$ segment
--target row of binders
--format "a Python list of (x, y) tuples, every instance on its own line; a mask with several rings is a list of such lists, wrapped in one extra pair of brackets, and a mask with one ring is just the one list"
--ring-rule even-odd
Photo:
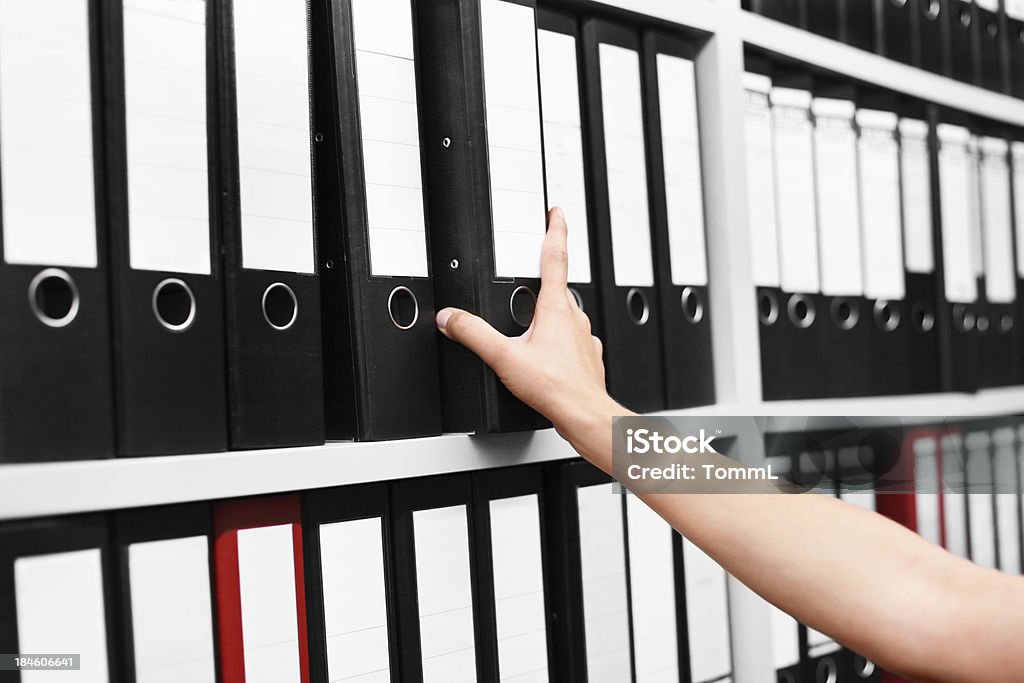
[(913, 2), (898, 0), (743, 0), (743, 7), (757, 13), (895, 60), (1016, 97), (1024, 97), (1024, 4), (1019, 0), (924, 0)]
[[(1020, 493), (1024, 490), (1024, 434), (1019, 419), (993, 418), (962, 423), (887, 430), (853, 431), (841, 430), (770, 435), (766, 442), (766, 457), (774, 472), (809, 492), (836, 497), (865, 509), (878, 512), (912, 529), (928, 540), (979, 565), (1015, 575), (1021, 574), (1024, 566), (1024, 510)], [(774, 658), (778, 683), (818, 683), (869, 680), (902, 681), (861, 657), (821, 633), (798, 622), (780, 610), (769, 605)], [(898, 491), (885, 491), (884, 480), (898, 487)]]
[(708, 683), (732, 680), (726, 574), (715, 562), (677, 534), (637, 497), (618, 495), (606, 475), (579, 461), (349, 487), (265, 498), (204, 503), (0, 525), (0, 650), (25, 653), (80, 652), (81, 670), (74, 679), (85, 682), (300, 683), (335, 681), (610, 681)]
[(747, 164), (754, 280), (757, 290), (764, 399), (781, 399), (961, 391), (1018, 384), (1022, 381), (1021, 294), (1024, 290), (1024, 140), (1019, 132), (933, 106), (776, 68), (751, 56), (745, 76)]
[(660, 31), (548, 11), (521, 0), (287, 0), (73, 0), (0, 0), (0, 163), (2, 210), (0, 369), (0, 461), (52, 460), (203, 452), (323, 443), (325, 438), (388, 439), (441, 433), (519, 430), (543, 426), (472, 354), (435, 333), (434, 308), (453, 305), (479, 313), (506, 334), (522, 333), (530, 323), (539, 284), (539, 256), (548, 206), (563, 206), (570, 224), (571, 288), (607, 348), (608, 382), (613, 396), (640, 411), (714, 402), (693, 40)]

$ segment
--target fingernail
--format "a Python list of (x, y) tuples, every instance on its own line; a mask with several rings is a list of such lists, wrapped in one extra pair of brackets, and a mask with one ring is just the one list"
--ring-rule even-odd
[(453, 313), (451, 309), (443, 309), (437, 313), (436, 318), (436, 324), (439, 329), (443, 331), (446, 327), (448, 321)]
[(558, 217), (564, 221), (565, 220), (565, 216), (564, 212), (561, 207), (555, 207), (555, 212)]

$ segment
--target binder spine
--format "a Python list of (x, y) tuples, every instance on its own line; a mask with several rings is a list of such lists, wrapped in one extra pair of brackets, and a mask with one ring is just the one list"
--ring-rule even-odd
[[(236, 449), (323, 444), (324, 440), (323, 389), (323, 363), (321, 335), (321, 310), (315, 250), (312, 273), (244, 268), (243, 260), (238, 111), (236, 96), (236, 53), (232, 0), (213, 3), (219, 10), (216, 15), (219, 133), (222, 206), (221, 210), (222, 246), (225, 274), (225, 298), (229, 425), (229, 447)], [(319, 143), (309, 142), (314, 165)], [(312, 216), (314, 236), (318, 220), (314, 205)], [(313, 197), (318, 193), (315, 175), (312, 180)], [(317, 132), (316, 121), (311, 121), (311, 132)], [(271, 310), (275, 303), (281, 304), (280, 310)], [(311, 118), (316, 106), (312, 99)]]
[[(0, 316), (5, 321), (0, 336), (0, 463), (110, 458), (115, 453), (115, 434), (111, 342), (111, 318), (108, 274), (111, 266), (107, 250), (107, 197), (103, 54), (100, 3), (94, 0), (87, 3), (89, 85), (91, 94), (92, 169), (96, 262), (94, 267), (45, 264), (31, 265), (12, 263), (0, 240)], [(58, 291), (72, 300), (53, 316), (47, 314), (44, 290), (48, 284), (60, 285)], [(18, 173), (16, 169), (0, 167), (0, 175)], [(11, 228), (0, 214), (0, 227), (5, 231)], [(7, 199), (0, 195), (0, 206)]]
[[(208, 274), (132, 268), (131, 243), (143, 236), (132, 237), (129, 208), (130, 161), (128, 151), (128, 107), (125, 20), (122, 0), (104, 3), (106, 133), (108, 184), (113, 190), (108, 206), (110, 278), (113, 326), (114, 371), (118, 454), (124, 456), (161, 455), (221, 451), (227, 448), (227, 418), (224, 356), (223, 287), (220, 268), (213, 257), (213, 245), (217, 244), (216, 217), (219, 203), (215, 170), (209, 171), (206, 198), (210, 219), (204, 228), (210, 250)], [(213, 90), (215, 41), (210, 24), (214, 10), (211, 2), (206, 5), (206, 29), (203, 44), (207, 94)], [(206, 168), (216, 170), (218, 159), (215, 141), (216, 97), (206, 97)]]

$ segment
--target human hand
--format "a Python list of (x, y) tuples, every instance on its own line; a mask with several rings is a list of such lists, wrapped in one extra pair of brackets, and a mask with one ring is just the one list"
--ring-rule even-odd
[(532, 323), (520, 337), (506, 337), (480, 317), (460, 309), (446, 308), (436, 313), (437, 326), (445, 336), (466, 346), (488, 364), (513, 394), (549, 419), (564, 438), (577, 445), (597, 420), (607, 422), (611, 416), (626, 412), (607, 395), (601, 343), (592, 333), (589, 319), (579, 307), (568, 289), (567, 225), (562, 209), (554, 208), (548, 214), (548, 228), (541, 251), (541, 286)]

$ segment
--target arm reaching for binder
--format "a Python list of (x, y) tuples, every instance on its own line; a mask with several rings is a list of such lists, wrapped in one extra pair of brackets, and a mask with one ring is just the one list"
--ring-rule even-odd
[[(753, 591), (808, 625), (825, 633), (890, 670), (914, 680), (940, 683), (1016, 681), (1024, 667), (1024, 653), (1019, 644), (1024, 635), (1024, 580), (978, 566), (950, 554), (890, 520), (838, 500), (816, 495), (769, 495), (778, 491), (766, 485), (764, 494), (710, 495), (642, 494), (641, 499)], [(533, 323), (521, 337), (506, 338), (477, 316), (451, 308), (438, 312), (437, 323), (442, 333), (478, 354), (516, 396), (550, 419), (558, 431), (585, 459), (606, 472), (612, 472), (611, 417), (631, 414), (606, 394), (600, 342), (592, 336), (588, 319), (575, 304), (567, 288), (567, 228), (562, 211), (553, 208), (541, 257), (542, 284)]]

